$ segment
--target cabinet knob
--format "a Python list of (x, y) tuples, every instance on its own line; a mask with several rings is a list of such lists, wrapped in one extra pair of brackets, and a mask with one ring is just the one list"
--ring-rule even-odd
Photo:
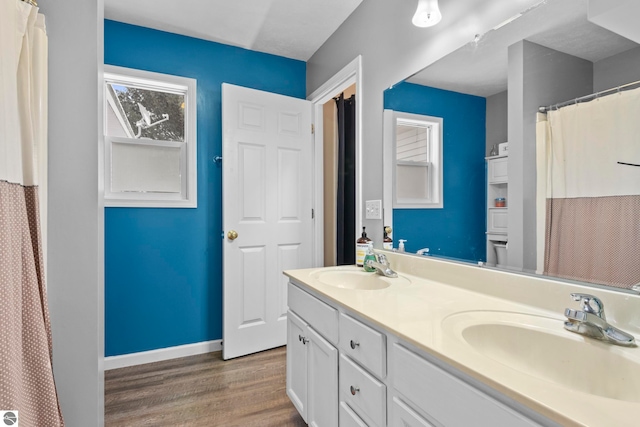
[(352, 395), (356, 395), (356, 393), (360, 391), (360, 389), (356, 387), (352, 386), (350, 386), (350, 391)]
[(350, 342), (350, 346), (353, 350), (354, 349), (360, 345), (360, 343), (353, 340), (351, 340)]
[(299, 341), (303, 343), (305, 346), (308, 341), (309, 341), (306, 337), (299, 335)]

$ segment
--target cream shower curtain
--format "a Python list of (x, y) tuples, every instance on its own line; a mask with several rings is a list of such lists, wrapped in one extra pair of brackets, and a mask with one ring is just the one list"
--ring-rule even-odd
[(538, 267), (544, 266), (544, 274), (624, 288), (629, 288), (640, 281), (640, 167), (631, 165), (640, 165), (640, 88), (595, 99), (591, 102), (576, 104), (538, 115), (537, 132), (538, 211), (537, 216)]
[(46, 193), (39, 188), (40, 178), (46, 176), (47, 41), (44, 20), (37, 8), (18, 0), (0, 0), (0, 157), (0, 411), (17, 411), (19, 426), (64, 426), (52, 373), (52, 345), (44, 275), (44, 264), (39, 202)]

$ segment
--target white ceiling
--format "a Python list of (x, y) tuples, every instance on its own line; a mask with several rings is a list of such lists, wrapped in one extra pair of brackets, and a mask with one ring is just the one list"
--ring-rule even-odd
[(588, 0), (548, 0), (518, 19), (496, 30), (490, 31), (483, 35), (478, 43), (472, 42), (426, 68), (407, 80), (413, 83), (485, 97), (507, 90), (508, 47), (521, 40), (527, 40), (555, 50), (594, 62), (639, 46), (635, 43), (588, 21), (587, 16)]
[(300, 60), (307, 61), (315, 52), (358, 6), (363, 0), (104, 0), (105, 18), (127, 23), (203, 39)]

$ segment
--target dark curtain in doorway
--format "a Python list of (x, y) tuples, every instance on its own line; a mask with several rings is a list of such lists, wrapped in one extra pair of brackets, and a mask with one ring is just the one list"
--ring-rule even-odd
[(337, 265), (348, 265), (355, 264), (355, 245), (356, 235), (355, 224), (356, 174), (355, 125), (356, 119), (355, 110), (355, 94), (346, 100), (342, 93), (336, 100), (337, 107), (338, 139), (338, 172), (337, 195)]

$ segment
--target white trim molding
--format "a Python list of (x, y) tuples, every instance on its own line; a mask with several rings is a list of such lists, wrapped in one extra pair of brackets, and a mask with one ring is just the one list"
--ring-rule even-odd
[(222, 350), (222, 339), (177, 346), (147, 351), (122, 355), (105, 357), (104, 362), (104, 369), (109, 370), (155, 362), (208, 353)]
[[(306, 98), (313, 103), (313, 115), (315, 131), (314, 138), (314, 206), (315, 217), (314, 230), (314, 258), (315, 266), (320, 267), (324, 266), (324, 248), (323, 171), (323, 105), (342, 91), (355, 84), (356, 88), (355, 96), (356, 100), (356, 231), (362, 230), (363, 208), (362, 183), (362, 157), (363, 153), (362, 132), (362, 113), (363, 109), (362, 98), (362, 57), (359, 55), (342, 69)], [(353, 236), (354, 240), (358, 236)]]

